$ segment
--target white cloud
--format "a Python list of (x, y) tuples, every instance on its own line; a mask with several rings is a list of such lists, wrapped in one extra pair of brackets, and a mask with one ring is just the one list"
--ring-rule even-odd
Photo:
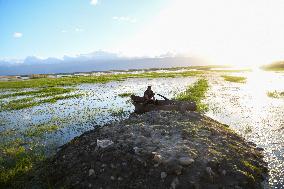
[(20, 38), (24, 35), (23, 34), (19, 32), (15, 32), (13, 35), (14, 38)]
[(75, 28), (75, 31), (78, 32), (83, 32), (85, 30), (82, 28)]
[(126, 16), (113, 16), (112, 19), (115, 20), (119, 21), (124, 22), (136, 23), (137, 22), (136, 18), (134, 18)]
[(98, 0), (91, 0), (90, 4), (96, 6), (98, 4)]
[(67, 33), (67, 30), (61, 30), (62, 33)]

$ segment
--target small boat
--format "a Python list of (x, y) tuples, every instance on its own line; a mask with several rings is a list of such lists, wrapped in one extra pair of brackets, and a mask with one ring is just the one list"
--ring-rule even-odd
[(139, 96), (131, 95), (132, 104), (135, 106), (135, 113), (143, 113), (151, 111), (159, 110), (172, 111), (182, 111), (180, 112), (189, 111), (194, 111), (198, 108), (197, 107), (195, 102), (188, 101), (184, 101), (170, 100), (167, 98), (163, 96), (158, 94), (160, 96), (165, 99), (163, 100), (154, 100), (146, 102), (144, 98)]

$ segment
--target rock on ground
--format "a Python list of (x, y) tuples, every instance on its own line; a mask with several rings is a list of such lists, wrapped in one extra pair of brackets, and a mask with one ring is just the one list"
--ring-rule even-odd
[(51, 187), (58, 188), (160, 188), (245, 188), (261, 188), (261, 183), (265, 178), (267, 170), (261, 151), (252, 144), (248, 143), (226, 126), (203, 115), (193, 112), (157, 111), (140, 115), (132, 114), (129, 119), (100, 127), (75, 138), (70, 142), (62, 147), (60, 151), (49, 161), (49, 165), (44, 174)]

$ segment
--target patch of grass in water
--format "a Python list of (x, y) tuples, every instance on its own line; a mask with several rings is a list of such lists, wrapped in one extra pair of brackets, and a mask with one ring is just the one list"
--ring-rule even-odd
[(207, 105), (201, 102), (204, 98), (207, 91), (209, 87), (208, 81), (205, 79), (199, 79), (198, 81), (193, 84), (193, 85), (188, 87), (185, 91), (179, 94), (175, 97), (176, 100), (185, 101), (192, 101), (196, 102), (198, 111), (205, 111), (208, 109)]
[(72, 91), (75, 89), (69, 89), (52, 87), (53, 88), (45, 88), (37, 90), (31, 91), (18, 92), (9, 94), (0, 95), (0, 99), (7, 98), (15, 97), (20, 96), (31, 96), (36, 95), (38, 97), (45, 97), (57, 95), (67, 93)]
[(30, 98), (25, 98), (14, 100), (12, 100), (7, 103), (2, 104), (0, 108), (0, 112), (2, 109), (2, 111), (9, 110), (18, 110), (28, 108), (35, 106), (39, 105), (38, 104), (38, 102), (34, 102), (33, 100), (35, 99), (28, 97)]
[(223, 77), (225, 80), (226, 81), (240, 83), (245, 83), (246, 81), (246, 77), (238, 76), (233, 76), (225, 75), (220, 76)]
[(44, 134), (51, 133), (58, 130), (59, 128), (58, 126), (54, 125), (49, 125), (43, 124), (41, 125), (36, 125), (32, 127), (29, 127), (24, 133), (25, 136), (28, 137), (42, 137)]
[(123, 97), (128, 97), (132, 95), (134, 93), (120, 93), (122, 94), (118, 94), (118, 96)]
[(47, 103), (55, 103), (59, 100), (71, 99), (72, 98), (77, 98), (83, 95), (81, 94), (76, 94), (72, 95), (58, 96), (57, 96), (50, 98), (39, 101), (40, 104)]
[(16, 89), (29, 88), (52, 87), (73, 86), (78, 84), (87, 83), (104, 83), (112, 81), (120, 81), (129, 78), (149, 78), (176, 77), (180, 77), (195, 76), (204, 73), (203, 71), (188, 71), (184, 72), (166, 73), (148, 72), (136, 74), (127, 73), (125, 74), (108, 74), (97, 76), (75, 76), (60, 78), (44, 78), (24, 80), (14, 81), (0, 81), (0, 89)]
[(284, 90), (283, 92), (279, 92), (275, 90), (276, 91), (271, 91), (267, 92), (267, 96), (273, 98), (284, 98)]
[(77, 98), (83, 95), (81, 94), (74, 94), (74, 95), (56, 96), (51, 97), (53, 98), (49, 98), (37, 101), (33, 101), (36, 99), (31, 97), (15, 100), (11, 100), (11, 101), (5, 104), (2, 104), (0, 107), (0, 111), (4, 111), (17, 110), (34, 107), (34, 106), (38, 106), (42, 104), (49, 103), (55, 103), (59, 100), (61, 100), (73, 98)]
[(116, 117), (117, 116), (118, 117), (123, 116), (127, 113), (122, 109), (124, 108), (119, 108), (115, 109), (110, 109), (109, 112), (110, 112), (112, 116)]

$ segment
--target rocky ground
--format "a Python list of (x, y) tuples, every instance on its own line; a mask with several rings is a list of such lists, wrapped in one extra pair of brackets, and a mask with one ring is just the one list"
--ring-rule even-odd
[(50, 188), (100, 188), (104, 189), (119, 188), (197, 188), (261, 188), (267, 172), (266, 165), (262, 158), (261, 149), (246, 141), (224, 125), (198, 113), (192, 112), (156, 111), (139, 115), (133, 114), (126, 120), (101, 127), (81, 135), (62, 147), (56, 155), (50, 159), (48, 168), (42, 173), (47, 180)]

